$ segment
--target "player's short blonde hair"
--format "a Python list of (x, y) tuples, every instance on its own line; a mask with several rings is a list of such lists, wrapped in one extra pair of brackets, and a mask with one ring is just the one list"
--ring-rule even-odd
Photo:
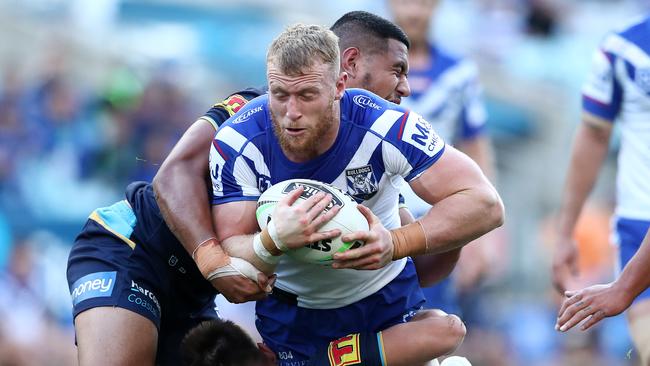
[(272, 43), (267, 53), (267, 65), (271, 64), (280, 69), (281, 72), (287, 75), (294, 76), (302, 74), (305, 70), (313, 66), (315, 61), (319, 61), (330, 65), (335, 77), (338, 77), (340, 68), (340, 53), (338, 45), (338, 37), (331, 31), (323, 27), (316, 25), (309, 25), (297, 24), (288, 28), (277, 37)]

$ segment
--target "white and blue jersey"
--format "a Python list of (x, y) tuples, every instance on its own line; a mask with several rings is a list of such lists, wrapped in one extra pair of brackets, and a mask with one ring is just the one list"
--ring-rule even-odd
[(633, 219), (650, 221), (650, 190), (647, 185), (650, 180), (650, 19), (646, 19), (620, 32), (607, 35), (594, 55), (592, 69), (583, 90), (583, 109), (587, 112), (619, 125), (621, 133), (620, 151), (618, 157), (617, 190), (617, 203), (616, 212), (617, 216)]
[[(358, 202), (368, 206), (388, 229), (399, 227), (398, 196), (402, 180), (411, 181), (433, 165), (443, 153), (445, 144), (421, 116), (362, 89), (347, 89), (340, 102), (341, 110), (339, 131), (336, 141), (328, 151), (314, 159), (304, 163), (291, 162), (284, 154), (274, 133), (267, 96), (262, 96), (250, 102), (220, 128), (216, 134), (210, 154), (210, 169), (212, 177), (214, 205), (243, 200), (257, 200), (262, 192), (273, 184), (292, 178), (309, 178), (332, 184), (352, 195)], [(368, 271), (344, 270), (301, 263), (284, 256), (277, 267), (278, 278), (276, 287), (297, 295), (300, 307), (319, 309), (338, 308), (356, 302), (379, 290), (395, 278), (405, 266), (406, 259), (395, 261), (380, 270)]]
[(482, 90), (478, 78), (478, 71), (476, 65), (471, 61), (452, 56), (431, 45), (430, 50), (432, 61), (428, 67), (420, 69), (410, 68), (409, 73), (409, 82), (412, 94), (401, 102), (403, 106), (418, 111), (433, 127), (444, 140), (455, 143), (459, 141), (472, 139), (484, 133), (486, 121), (486, 113), (482, 98)]
[[(614, 223), (614, 240), (619, 245), (620, 265), (621, 269), (627, 263), (638, 249), (650, 225), (650, 190), (647, 185), (650, 180), (650, 17), (618, 31), (607, 35), (594, 55), (590, 74), (583, 88), (583, 111), (619, 125), (621, 133), (621, 140), (618, 158), (616, 219)], [(645, 290), (635, 300), (650, 298), (650, 290)]]
[[(432, 45), (430, 51), (432, 61), (428, 67), (419, 69), (411, 68), (409, 72), (409, 82), (411, 90), (411, 96), (402, 100), (402, 105), (418, 112), (429, 122), (435, 130), (445, 141), (455, 143), (474, 139), (485, 134), (486, 114), (482, 96), (482, 91), (478, 78), (478, 71), (476, 65), (471, 61), (450, 55)], [(409, 186), (404, 185), (402, 192), (406, 204), (416, 218), (423, 216), (432, 207), (416, 196)]]

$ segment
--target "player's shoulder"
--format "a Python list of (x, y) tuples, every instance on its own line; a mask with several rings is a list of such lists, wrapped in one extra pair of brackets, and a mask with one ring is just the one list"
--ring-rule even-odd
[(601, 47), (605, 52), (618, 53), (623, 53), (632, 48), (639, 49), (646, 53), (650, 53), (650, 17), (646, 16), (642, 17), (638, 17), (631, 21), (629, 21), (607, 33), (603, 38), (601, 42)]
[(374, 93), (361, 89), (347, 89), (342, 99), (342, 117), (356, 125), (355, 127), (365, 132), (369, 131), (390, 144), (403, 147), (409, 145), (414, 146), (428, 153), (437, 150), (430, 147), (440, 144), (439, 138), (435, 133), (430, 123), (417, 113), (400, 105), (395, 104), (385, 100)]
[(266, 133), (270, 123), (270, 114), (268, 110), (268, 98), (267, 94), (262, 94), (248, 102), (222, 124), (216, 132), (215, 139), (225, 143), (233, 147), (242, 147), (247, 142), (262, 134)]
[(216, 129), (228, 119), (240, 110), (245, 105), (250, 101), (259, 96), (265, 94), (265, 90), (258, 88), (247, 88), (231, 94), (223, 100), (219, 100), (201, 117), (210, 122), (214, 127)]
[(364, 89), (351, 88), (346, 89), (341, 99), (341, 114), (344, 119), (359, 126), (370, 127), (380, 119), (385, 119), (391, 115), (401, 115), (406, 112), (406, 108), (400, 106), (394, 103), (390, 102), (375, 94)]

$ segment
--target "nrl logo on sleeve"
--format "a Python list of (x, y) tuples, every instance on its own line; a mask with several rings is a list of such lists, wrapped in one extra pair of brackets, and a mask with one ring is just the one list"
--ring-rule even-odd
[(650, 68), (640, 68), (636, 70), (636, 71), (634, 79), (636, 84), (646, 93), (650, 93)]
[(348, 191), (353, 198), (358, 201), (364, 201), (372, 198), (377, 192), (378, 188), (378, 184), (373, 173), (372, 165), (366, 165), (361, 167), (346, 169), (345, 174), (346, 174)]
[(238, 94), (234, 94), (229, 97), (223, 101), (218, 103), (213, 106), (215, 107), (219, 107), (224, 109), (228, 112), (229, 116), (232, 116), (240, 110), (247, 102), (245, 98)]
[(375, 103), (371, 97), (364, 95), (357, 95), (353, 97), (353, 102), (359, 106), (363, 108), (364, 108), (368, 107), (376, 110), (380, 110), (381, 106)]

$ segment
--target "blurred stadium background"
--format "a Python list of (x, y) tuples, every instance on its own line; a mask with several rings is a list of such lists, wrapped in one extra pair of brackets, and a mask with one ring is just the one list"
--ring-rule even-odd
[[(264, 56), (269, 43), (286, 25), (296, 22), (330, 24), (346, 11), (363, 9), (389, 17), (384, 1), (368, 0), (291, 1), (287, 0), (141, 0), (0, 0), (0, 320), (0, 365), (72, 365), (76, 364), (69, 293), (65, 279), (67, 253), (77, 231), (93, 209), (119, 200), (128, 181), (150, 179), (184, 129), (216, 101), (239, 88), (264, 84)], [(462, 309), (470, 331), (460, 352), (477, 365), (632, 365), (635, 359), (622, 315), (608, 320), (589, 332), (556, 333), (553, 328), (558, 302), (549, 277), (554, 218), (564, 177), (572, 135), (579, 118), (580, 87), (588, 68), (592, 52), (605, 32), (649, 10), (646, 0), (445, 0), (434, 22), (433, 34), (442, 46), (474, 59), (479, 64), (489, 115), (489, 128), (497, 151), (498, 187), (507, 207), (507, 222), (488, 277), (479, 286), (461, 293)], [(608, 245), (609, 221), (613, 197), (614, 159), (609, 159), (579, 230), (583, 285), (613, 278), (613, 249)], [(251, 326), (252, 306), (223, 306), (223, 314)]]

